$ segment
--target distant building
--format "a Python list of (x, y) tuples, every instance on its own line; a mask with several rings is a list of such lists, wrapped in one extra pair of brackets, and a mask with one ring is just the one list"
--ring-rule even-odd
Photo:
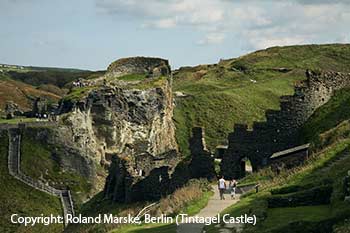
[(307, 159), (309, 154), (308, 152), (310, 144), (306, 144), (299, 146), (295, 147), (285, 150), (274, 153), (270, 158), (270, 163), (272, 168), (276, 170), (278, 170), (282, 168), (291, 168), (300, 165)]

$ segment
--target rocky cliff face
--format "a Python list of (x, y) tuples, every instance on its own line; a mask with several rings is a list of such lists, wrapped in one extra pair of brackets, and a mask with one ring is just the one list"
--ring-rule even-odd
[(80, 145), (93, 152), (92, 159), (101, 164), (108, 164), (111, 160), (111, 156), (115, 154), (122, 158), (134, 160), (137, 155), (144, 154), (148, 154), (155, 157), (169, 150), (178, 150), (174, 136), (174, 126), (172, 121), (173, 109), (172, 94), (169, 81), (165, 79), (164, 86), (160, 87), (143, 90), (131, 89), (109, 86), (104, 86), (92, 91), (85, 99), (81, 100), (72, 108), (71, 112), (67, 113), (63, 120), (62, 130), (69, 130), (71, 139), (74, 144)]
[[(146, 177), (155, 169), (167, 166), (170, 174), (179, 160), (177, 149), (177, 144), (175, 140), (175, 128), (172, 120), (174, 107), (171, 86), (171, 75), (158, 78), (157, 85), (152, 86), (147, 78), (147, 85), (142, 85), (143, 81), (140, 81), (140, 85), (129, 85), (124, 81), (115, 80), (93, 87), (89, 87), (88, 93), (78, 100), (63, 102), (61, 108), (64, 113), (60, 117), (61, 124), (56, 130), (56, 139), (60, 144), (64, 144), (67, 151), (71, 151), (76, 153), (66, 153), (65, 157), (76, 156), (83, 158), (81, 165), (71, 164), (71, 168), (79, 171), (81, 167), (89, 167), (89, 171), (84, 174), (96, 178), (96, 166), (110, 167), (110, 177), (115, 176), (121, 178), (121, 174), (127, 173), (130, 182), (129, 186)], [(100, 177), (101, 181), (97, 183), (98, 189), (102, 189), (104, 178)], [(123, 161), (118, 165), (110, 165), (112, 161)], [(114, 191), (115, 183), (107, 182)], [(106, 74), (110, 79), (114, 71)], [(165, 73), (170, 74), (170, 67)], [(124, 187), (126, 183), (122, 177)]]

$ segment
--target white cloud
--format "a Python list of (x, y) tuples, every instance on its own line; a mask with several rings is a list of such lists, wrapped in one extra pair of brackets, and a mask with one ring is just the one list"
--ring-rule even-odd
[(325, 4), (330, 3), (335, 4), (333, 3), (345, 4), (349, 4), (350, 2), (349, 0), (298, 0), (296, 1), (302, 4), (309, 5)]
[(350, 8), (346, 4), (350, 1), (340, 0), (315, 0), (311, 1), (301, 0), (268, 1), (242, 0), (233, 1), (229, 0), (150, 0), (146, 1), (132, 0), (95, 0), (99, 9), (110, 14), (129, 17), (139, 20), (142, 26), (163, 29), (188, 27), (206, 36), (197, 40), (197, 44), (203, 45), (212, 44), (219, 44), (231, 40), (240, 39), (248, 50), (265, 48), (271, 46), (306, 43), (327, 42), (339, 41), (339, 38), (349, 38), (343, 36), (350, 18)]
[(271, 24), (272, 22), (269, 16), (270, 14), (265, 9), (254, 6), (250, 6), (249, 4), (248, 6), (242, 5), (244, 6), (234, 7), (230, 13), (231, 17), (235, 19), (236, 21), (246, 25), (265, 26)]
[(275, 46), (281, 46), (292, 45), (305, 44), (306, 40), (307, 39), (299, 36), (283, 37), (277, 37), (271, 36), (273, 37), (266, 36), (264, 36), (260, 37), (255, 37), (250, 40), (250, 44), (251, 42), (252, 46), (253, 44), (255, 49), (262, 49)]
[(222, 43), (225, 38), (225, 35), (222, 33), (209, 33), (211, 34), (207, 34), (204, 39), (199, 40), (197, 43), (200, 45), (217, 44), (218, 44)]
[(126, 14), (132, 17), (137, 17), (149, 20), (154, 20), (156, 21), (162, 18), (177, 18), (180, 24), (201, 24), (218, 22), (224, 19), (223, 15), (224, 11), (222, 0), (150, 0), (146, 1), (126, 0), (96, 0), (96, 5), (99, 10), (113, 14)]
[(153, 27), (163, 29), (172, 28), (176, 27), (177, 24), (176, 19), (170, 18), (165, 18), (163, 19), (155, 20), (145, 24), (144, 26), (149, 27)]

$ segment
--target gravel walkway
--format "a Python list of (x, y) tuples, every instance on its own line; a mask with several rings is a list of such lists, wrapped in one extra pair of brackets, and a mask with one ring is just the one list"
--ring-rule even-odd
[[(206, 207), (201, 210), (196, 216), (203, 217), (212, 217), (216, 215), (221, 212), (228, 207), (238, 202), (239, 198), (240, 195), (236, 195), (236, 199), (231, 199), (230, 195), (226, 194), (225, 195), (225, 200), (220, 200), (219, 192), (217, 186), (218, 185), (213, 185), (212, 187), (214, 191), (214, 195), (210, 198), (208, 203)], [(202, 233), (203, 227), (204, 229), (204, 224), (180, 224), (177, 228), (177, 233)]]

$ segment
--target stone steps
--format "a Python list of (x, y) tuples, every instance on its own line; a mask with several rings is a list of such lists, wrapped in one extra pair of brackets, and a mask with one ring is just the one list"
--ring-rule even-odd
[(61, 200), (63, 207), (64, 205), (65, 212), (65, 216), (69, 215), (67, 214), (74, 216), (75, 213), (74, 212), (73, 201), (72, 203), (70, 192), (69, 190), (64, 190), (66, 191), (62, 191), (61, 196)]
[[(19, 128), (12, 128), (8, 130), (9, 139), (8, 160), (8, 166), (9, 174), (18, 180), (38, 190), (60, 198), (64, 216), (64, 220), (68, 214), (75, 216), (74, 215), (74, 207), (70, 191), (68, 190), (60, 190), (43, 183), (43, 182), (34, 179), (22, 173), (20, 169), (20, 158), (21, 136)], [(66, 221), (65, 222), (65, 226), (67, 226)]]

